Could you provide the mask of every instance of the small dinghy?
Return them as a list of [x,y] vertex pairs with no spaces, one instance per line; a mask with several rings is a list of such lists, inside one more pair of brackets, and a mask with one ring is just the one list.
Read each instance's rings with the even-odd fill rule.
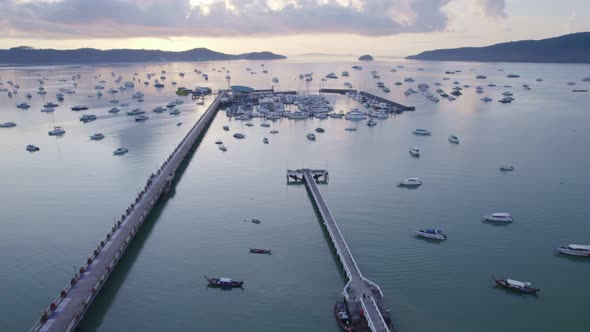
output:
[[535,294],[541,289],[532,287],[530,282],[523,282],[511,279],[506,278],[506,279],[497,278],[493,277],[493,278],[497,285],[501,286],[510,290],[522,293],[531,294]]
[[271,250],[269,249],[256,249],[250,248],[250,253],[261,254],[271,254]]
[[209,286],[211,287],[222,288],[240,288],[242,287],[244,282],[242,281],[233,281],[232,279],[228,278],[208,278],[205,274],[205,279],[209,282]]

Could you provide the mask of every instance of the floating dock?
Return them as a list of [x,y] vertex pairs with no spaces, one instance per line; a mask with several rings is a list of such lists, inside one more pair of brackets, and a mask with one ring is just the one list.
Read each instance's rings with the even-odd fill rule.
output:
[[327,183],[328,179],[328,172],[323,170],[299,169],[301,170],[287,170],[287,179],[288,183],[299,183],[304,182],[313,199],[313,202],[320,212],[321,218],[327,230],[337,254],[349,280],[345,286],[342,293],[347,302],[352,321],[356,331],[363,329],[357,327],[364,316],[370,330],[374,332],[390,332],[391,320],[389,312],[385,307],[383,299],[383,294],[379,286],[363,276],[347,245],[339,228],[320,192],[316,183]]
[[221,101],[226,99],[225,92],[221,92],[207,110],[182,140],[156,173],[152,174],[144,188],[125,212],[91,254],[84,264],[71,279],[69,283],[62,289],[57,297],[44,312],[42,316],[30,330],[35,332],[74,331],[82,319],[98,293],[106,282],[127,248],[157,202],[164,195],[170,190],[177,170],[189,154],[189,152],[206,130],[218,111]]

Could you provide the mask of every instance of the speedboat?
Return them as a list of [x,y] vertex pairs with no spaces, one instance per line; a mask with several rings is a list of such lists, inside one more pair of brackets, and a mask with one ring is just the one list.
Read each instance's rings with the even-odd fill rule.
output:
[[577,256],[581,256],[590,257],[590,245],[584,245],[570,244],[566,246],[561,246],[557,248],[558,252],[565,254]]
[[370,119],[366,124],[368,125],[366,126],[372,127],[376,125],[377,125],[377,121],[373,120],[375,119]]
[[345,302],[336,302],[334,308],[335,317],[340,328],[345,332],[352,332],[353,330],[353,326],[350,318],[348,312]]
[[135,109],[131,110],[133,111],[129,111],[128,110],[127,115],[132,116],[140,115],[145,113],[145,111],[140,110],[142,109],[137,108]]
[[415,187],[413,188],[418,187],[422,185],[422,181],[419,178],[415,177],[410,177],[398,182],[398,186],[401,187],[411,187],[409,188]]
[[514,171],[514,166],[507,165],[503,165],[501,166],[500,166],[499,170],[504,171]]
[[344,129],[347,131],[357,131],[357,128],[355,127],[348,127]]
[[409,151],[410,154],[415,157],[420,157],[420,152],[419,148],[415,147],[411,147]]
[[54,129],[49,131],[48,134],[51,136],[60,136],[66,133],[66,132],[63,128],[58,126],[59,127],[54,127]]
[[173,115],[178,115],[182,112],[180,110],[176,109],[173,110],[168,114]]
[[493,278],[497,285],[501,286],[510,290],[516,291],[521,293],[532,294],[536,294],[540,289],[532,287],[532,284],[529,282],[523,282],[516,280],[505,278],[507,279],[501,279],[493,277]]
[[90,136],[91,140],[100,140],[104,139],[105,135],[101,133],[97,133]]
[[271,254],[271,250],[269,249],[251,249],[253,248],[249,249],[250,251],[250,253],[263,254]]
[[60,105],[50,102],[46,103],[43,107],[48,108],[54,108],[59,106]]
[[272,134],[276,134],[280,132],[277,130],[271,130],[270,133]]
[[263,143],[266,144],[270,143],[269,142],[268,138],[264,137],[263,139]]
[[493,214],[484,216],[485,220],[489,221],[498,222],[512,222],[513,220],[512,216],[508,213],[491,213]]
[[29,145],[26,146],[26,150],[29,152],[36,152],[40,150],[40,148],[34,145],[29,144]]
[[260,126],[264,127],[268,127],[266,128],[270,127],[270,124],[268,123],[261,123]]
[[20,109],[26,109],[30,108],[30,105],[29,105],[25,102],[18,104],[16,107]]
[[239,133],[235,133],[233,136],[233,137],[238,139],[242,139],[246,137],[244,134]]
[[417,230],[415,233],[416,236],[424,237],[426,238],[440,240],[446,240],[447,236],[440,230],[436,229],[426,229],[424,230]]
[[424,129],[415,129],[412,133],[416,135],[423,136],[427,136],[431,135],[431,131]]
[[127,153],[128,151],[128,149],[124,147],[119,147],[121,148],[117,148],[113,153],[115,155],[123,155]]
[[70,110],[75,111],[88,110],[89,108],[88,106],[84,105],[76,105],[70,108],[72,109]]
[[229,131],[229,126],[223,126],[223,130],[228,131]]
[[55,111],[56,110],[52,107],[45,107],[41,109],[41,112],[46,113],[51,113]]
[[325,129],[320,127],[319,127],[314,130],[318,133],[324,133],[325,131]]
[[79,118],[80,121],[85,123],[96,120],[97,118],[97,116],[95,115],[85,114]]
[[244,124],[247,126],[250,127],[254,126],[253,125],[253,124],[249,122]]
[[239,288],[243,286],[243,281],[233,281],[232,279],[228,278],[208,278],[206,275],[205,277],[208,282],[210,287],[227,288]]
[[315,141],[316,139],[316,138],[315,134],[311,133],[308,133],[306,136],[308,140],[310,140]]
[[460,144],[458,143],[460,142],[458,137],[454,135],[452,135],[448,137],[449,142],[456,144]]
[[108,111],[110,113],[114,113],[112,114],[117,113],[120,111],[119,109],[115,107],[116,108],[113,108]]
[[220,149],[220,150],[225,152],[226,150],[227,152],[227,148],[222,144],[217,147]]
[[140,115],[136,117],[135,116],[135,121],[137,122],[141,122],[145,121],[149,119],[149,117],[145,115]]
[[159,106],[155,108],[154,107],[153,112],[157,113],[161,113],[166,112],[167,109],[161,106]]

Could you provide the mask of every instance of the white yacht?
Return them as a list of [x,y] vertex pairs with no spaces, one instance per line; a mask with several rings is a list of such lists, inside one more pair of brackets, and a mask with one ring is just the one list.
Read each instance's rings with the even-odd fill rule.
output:
[[423,129],[415,129],[412,133],[419,136],[427,136],[431,135],[431,132],[429,130]]
[[55,128],[51,130],[47,133],[51,136],[60,136],[66,133],[66,132],[62,127],[56,126],[58,127],[53,127]]
[[447,239],[447,237],[441,230],[435,229],[427,229],[423,230],[417,230],[415,233],[416,236],[418,236],[426,238],[440,240],[442,241]]
[[308,140],[310,140],[315,141],[316,139],[316,138],[315,134],[311,133],[308,133],[306,136]]
[[403,179],[402,181],[398,182],[398,186],[401,187],[408,187],[413,188],[418,187],[422,185],[422,182],[419,178],[415,177],[411,177],[409,178]]
[[353,109],[345,115],[345,119],[348,120],[354,121],[355,120],[362,120],[367,118],[367,115],[355,109]]
[[452,135],[448,137],[449,142],[456,144],[459,144],[460,142],[459,138],[457,137],[458,136]]
[[409,152],[412,156],[419,157],[420,157],[420,152],[419,148],[415,147],[411,147],[409,150]]
[[581,256],[590,257],[590,245],[589,245],[568,244],[570,245],[565,246],[561,246],[557,248],[558,252],[565,254],[577,256]]
[[498,222],[512,222],[513,220],[512,216],[508,213],[492,213],[492,214],[484,216],[485,220],[489,221]]
[[128,149],[124,147],[120,147],[116,149],[113,153],[113,155],[123,155],[127,153],[128,151]]
[[92,141],[93,140],[100,140],[104,139],[105,135],[101,133],[97,133],[95,134],[94,134],[90,137]]

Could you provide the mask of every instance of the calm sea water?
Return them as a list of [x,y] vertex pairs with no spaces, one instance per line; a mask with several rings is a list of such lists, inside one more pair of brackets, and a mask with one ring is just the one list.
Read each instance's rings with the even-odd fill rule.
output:
[[[149,121],[136,124],[130,116],[108,114],[113,96],[125,103],[134,91],[144,91],[146,111],[176,99],[171,81],[190,87],[202,85],[226,89],[225,73],[213,69],[230,69],[231,83],[269,89],[274,75],[280,79],[275,89],[314,93],[320,86],[341,87],[347,79],[357,88],[379,93],[369,71],[376,69],[392,91],[387,97],[405,104],[416,105],[417,110],[383,120],[372,129],[359,122],[357,132],[344,131],[352,122],[337,119],[272,122],[279,134],[271,136],[256,118],[250,128],[219,113],[179,179],[173,197],[154,212],[82,323],[80,331],[174,330],[221,331],[338,331],[331,309],[345,282],[304,186],[286,186],[285,169],[304,167],[328,168],[331,182],[320,187],[364,275],[380,285],[399,331],[531,331],[535,330],[586,331],[590,319],[585,313],[590,286],[590,261],[555,255],[555,247],[567,243],[590,243],[589,205],[590,175],[589,93],[574,94],[566,83],[574,80],[579,88],[590,88],[590,83],[579,81],[590,74],[589,65],[442,63],[395,60],[363,64],[362,72],[349,69],[354,63],[343,59],[305,58],[268,62],[167,63],[139,65],[2,67],[0,75],[5,88],[9,79],[22,86],[15,98],[0,93],[0,122],[16,121],[16,128],[0,129],[0,294],[0,331],[26,331],[90,253],[145,182],[211,102],[199,107],[187,98],[179,117],[149,112]],[[127,80],[166,70],[165,88],[159,90],[136,83],[136,89],[96,98],[94,86],[101,78],[108,81],[105,88],[116,87],[111,71]],[[458,100],[432,103],[419,94],[406,97],[403,93],[409,86],[440,81],[449,93],[454,80],[471,85]],[[516,295],[492,286],[492,273],[530,281],[542,289],[538,297]],[[82,74],[75,95],[69,95],[53,115],[39,112],[45,101],[55,101],[55,93],[75,74]],[[245,281],[245,290],[221,291],[207,288],[203,276],[225,276]],[[415,239],[414,230],[426,227],[442,228],[450,238],[442,244]],[[500,211],[512,212],[516,221],[503,227],[482,223],[482,215]],[[418,190],[397,189],[395,182],[408,176],[419,176],[425,184]],[[485,95],[498,100],[503,91],[512,91],[517,101],[507,105],[479,101]],[[337,109],[347,111],[357,104],[341,96],[327,96]],[[352,77],[320,82],[322,75],[349,70]],[[61,139],[47,136],[54,122],[68,131]],[[14,105],[23,101],[25,92],[33,93],[30,110],[18,110]],[[304,135],[320,125],[327,130],[313,143]],[[248,254],[250,247],[272,248],[273,256]],[[47,95],[43,98],[36,94],[39,78],[46,78]],[[417,127],[432,130],[432,137],[416,137],[410,132]],[[81,114],[97,114],[99,120],[83,125],[78,119]],[[298,73],[315,72],[315,80],[307,84],[298,79]],[[411,145],[421,148],[422,156],[416,160],[407,153]],[[131,151],[123,157],[114,157],[111,152],[122,145]],[[517,171],[503,174],[498,172],[500,164],[513,164]],[[88,103],[89,111],[71,112],[69,106]],[[25,152],[25,144],[37,144],[42,151],[32,154]],[[106,135],[104,141],[89,141],[89,136],[99,131]],[[453,133],[461,138],[461,145],[451,145],[446,139]],[[222,138],[229,151],[223,154],[213,142]],[[392,84],[412,76],[416,81],[399,87]],[[192,71],[197,68],[209,74],[209,83]],[[230,137],[236,130],[248,135],[244,141]],[[478,96],[473,87],[482,84],[486,92]],[[510,71],[522,75],[516,79],[504,78]],[[486,81],[477,82],[475,74],[487,74]],[[243,220],[254,218],[262,220],[259,226]],[[455,75],[444,75],[445,70],[463,70]],[[387,71],[400,64],[406,65],[394,73]],[[520,88],[530,83],[530,92]],[[247,66],[258,74],[248,74]]]

